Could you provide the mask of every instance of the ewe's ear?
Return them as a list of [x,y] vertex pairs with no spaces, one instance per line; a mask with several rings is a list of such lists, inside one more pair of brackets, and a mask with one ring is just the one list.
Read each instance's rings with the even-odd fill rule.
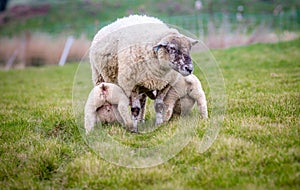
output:
[[161,47],[166,47],[168,43],[167,41],[163,40],[161,40],[158,44],[153,47],[153,50],[157,52]]
[[198,43],[200,41],[192,38],[188,38],[192,45],[192,46]]

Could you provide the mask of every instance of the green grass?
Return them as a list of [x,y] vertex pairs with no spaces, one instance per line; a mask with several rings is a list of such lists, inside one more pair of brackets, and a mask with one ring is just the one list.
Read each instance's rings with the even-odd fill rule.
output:
[[[168,161],[158,166],[144,169],[130,169],[114,165],[102,159],[99,155],[89,148],[79,133],[72,110],[72,90],[73,80],[78,64],[68,64],[63,67],[48,67],[30,68],[23,70],[0,71],[0,189],[12,188],[29,189],[61,188],[96,189],[272,189],[300,189],[300,118],[300,39],[290,42],[264,45],[260,44],[244,47],[232,48],[213,52],[223,73],[226,85],[227,101],[227,107],[224,122],[217,139],[209,150],[202,154],[198,153],[195,138],[177,155]],[[173,127],[180,122],[176,120],[170,124],[171,128],[163,127],[150,133],[137,135],[124,132],[122,128],[115,126],[104,128],[110,135],[132,147],[141,146],[150,146],[164,141],[167,136],[173,133]],[[204,125],[200,125],[197,129],[197,135],[202,136],[204,129]],[[204,80],[204,89],[208,90],[206,85]]]

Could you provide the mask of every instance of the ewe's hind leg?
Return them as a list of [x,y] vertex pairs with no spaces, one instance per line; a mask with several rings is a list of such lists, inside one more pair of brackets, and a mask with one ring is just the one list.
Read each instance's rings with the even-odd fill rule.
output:
[[141,109],[139,114],[139,118],[138,118],[140,122],[144,123],[145,121],[145,112],[146,104],[147,96],[144,94],[142,94],[140,98]]
[[141,105],[138,93],[134,92],[132,92],[130,97],[131,99],[131,110],[133,125],[133,131],[131,132],[138,132],[138,126],[137,128],[139,116],[141,111]]
[[171,86],[169,84],[168,86],[163,89],[164,90],[158,91],[157,96],[155,100],[154,107],[155,107],[156,117],[156,125],[159,125],[163,123],[164,119],[163,120],[164,110],[165,112],[164,107],[164,99],[169,90]]
[[85,115],[84,122],[86,133],[87,134],[93,129],[95,124],[97,120],[97,108],[101,107],[105,102],[105,101],[100,95],[100,90],[99,86],[95,86],[90,93],[87,100],[85,107],[84,113]]

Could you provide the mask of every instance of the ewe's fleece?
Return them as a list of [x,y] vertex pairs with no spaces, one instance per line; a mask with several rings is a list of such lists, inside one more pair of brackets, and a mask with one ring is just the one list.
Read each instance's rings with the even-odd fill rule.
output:
[[[158,62],[156,55],[153,54],[153,47],[164,37],[170,34],[180,35],[177,30],[169,28],[168,26],[158,19],[150,17],[134,15],[120,19],[101,29],[95,36],[90,49],[90,59],[92,70],[92,76],[94,85],[104,82],[114,83],[119,85],[125,92],[125,94],[129,96],[135,85],[134,83],[138,80],[143,79],[145,83],[149,83],[145,87],[153,90],[160,89],[167,85],[166,80],[161,80],[161,77],[170,77],[164,73],[163,76],[154,77],[152,72],[149,70],[156,70],[154,73],[158,75],[162,71],[161,66]],[[129,72],[133,72],[129,79],[125,77],[122,81],[123,74],[120,78],[120,72],[124,72],[126,76]],[[138,62],[143,62],[143,65],[137,65]],[[134,80],[136,81],[130,81],[135,77],[139,77]],[[144,68],[148,68],[146,72]]]
[[122,18],[117,19],[116,21],[104,27],[100,30],[98,32],[95,36],[93,42],[101,40],[101,38],[105,37],[105,36],[123,28],[132,26],[140,24],[160,24],[165,25],[162,21],[156,18],[152,17],[136,15],[130,15],[130,16]]

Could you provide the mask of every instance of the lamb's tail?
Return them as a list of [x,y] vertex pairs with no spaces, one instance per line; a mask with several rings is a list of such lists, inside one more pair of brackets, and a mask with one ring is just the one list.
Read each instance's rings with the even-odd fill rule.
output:
[[100,85],[100,89],[104,92],[107,92],[108,87],[105,83],[101,83]]

